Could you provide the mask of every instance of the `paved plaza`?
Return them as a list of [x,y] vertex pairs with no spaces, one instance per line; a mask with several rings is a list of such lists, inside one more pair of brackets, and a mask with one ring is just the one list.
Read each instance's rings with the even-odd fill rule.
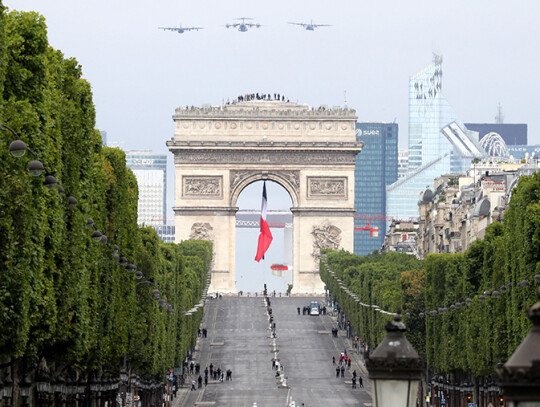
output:
[[[194,391],[189,390],[192,377],[188,377],[186,384],[173,402],[173,407],[207,406],[234,407],[282,407],[292,405],[309,407],[346,406],[371,406],[370,386],[366,379],[367,373],[359,355],[351,347],[342,330],[337,338],[331,335],[332,328],[336,327],[335,317],[328,315],[313,316],[298,314],[297,307],[303,308],[315,299],[324,305],[324,298],[292,297],[270,297],[270,307],[274,318],[276,338],[272,338],[268,310],[263,297],[227,297],[206,301],[202,326],[208,330],[208,338],[199,338],[193,360],[200,363],[201,373],[204,379],[204,369],[212,363],[214,367],[232,371],[232,381],[209,380],[208,385]],[[351,368],[345,370],[344,377],[336,378],[335,368],[332,364],[332,356],[338,357],[345,349],[352,358]],[[351,378],[353,369],[363,378],[365,388],[352,389]],[[277,358],[279,369],[274,369],[272,361]]]

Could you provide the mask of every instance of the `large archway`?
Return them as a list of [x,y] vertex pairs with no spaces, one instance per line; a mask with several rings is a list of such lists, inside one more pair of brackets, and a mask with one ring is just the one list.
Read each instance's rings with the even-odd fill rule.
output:
[[355,110],[338,108],[330,109],[323,108],[315,109],[308,106],[285,102],[256,100],[214,107],[175,109],[175,137],[166,143],[175,158],[176,179],[175,192],[175,213],[176,241],[188,239],[205,239],[214,241],[214,260],[210,291],[235,292],[236,204],[241,191],[252,182],[259,180],[270,180],[278,183],[289,192],[293,204],[294,256],[294,278],[293,293],[321,293],[325,290],[318,274],[319,249],[326,247],[353,249],[354,211],[354,178],[355,156],[361,151],[362,143],[355,142]]
[[288,285],[293,283],[293,246],[292,201],[288,191],[278,183],[271,181],[265,181],[267,193],[267,219],[273,238],[272,242],[261,262],[254,262],[260,232],[261,198],[263,186],[263,181],[255,181],[244,188],[238,197],[235,206],[239,208],[236,214],[236,247],[235,251],[236,267],[235,271],[236,291],[245,293],[257,291],[261,291],[266,283],[269,292],[283,293],[287,291]]

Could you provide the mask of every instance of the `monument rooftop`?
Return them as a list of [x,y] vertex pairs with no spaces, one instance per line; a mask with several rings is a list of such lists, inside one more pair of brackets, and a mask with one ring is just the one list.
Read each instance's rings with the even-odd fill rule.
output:
[[207,105],[197,106],[183,106],[176,109],[173,119],[190,118],[210,118],[214,119],[221,118],[259,118],[257,119],[272,118],[305,119],[326,119],[330,117],[334,119],[342,118],[348,120],[352,119],[356,120],[356,113],[354,109],[339,106],[330,108],[326,106],[312,107],[306,104],[300,104],[286,101],[270,100],[249,100],[251,101],[234,102],[216,106]]

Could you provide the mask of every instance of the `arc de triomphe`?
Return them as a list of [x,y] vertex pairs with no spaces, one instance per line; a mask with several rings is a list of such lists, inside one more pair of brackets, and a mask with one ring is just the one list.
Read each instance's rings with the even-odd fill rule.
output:
[[174,137],[166,144],[174,156],[176,181],[175,188],[175,226],[177,242],[188,239],[206,239],[214,242],[214,261],[210,290],[228,293],[235,293],[235,228],[238,196],[246,186],[258,180],[269,180],[277,182],[289,192],[293,205],[293,293],[322,293],[324,288],[318,273],[318,260],[321,247],[342,248],[352,252],[354,227],[354,176],[355,158],[364,144],[356,142],[355,133],[356,114],[354,110],[343,108],[314,108],[289,102],[256,100],[213,107],[184,107],[176,109],[174,116],[175,128]]

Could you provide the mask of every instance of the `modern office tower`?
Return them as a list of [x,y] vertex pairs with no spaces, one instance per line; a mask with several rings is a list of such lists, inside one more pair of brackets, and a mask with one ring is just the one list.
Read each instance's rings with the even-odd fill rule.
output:
[[509,155],[516,159],[532,158],[537,160],[540,159],[540,145],[508,145],[507,147]]
[[465,123],[466,128],[479,133],[479,140],[482,140],[482,138],[493,133],[499,134],[507,145],[527,145],[527,137],[528,129],[527,124],[522,124],[486,123]]
[[169,224],[159,225],[153,226],[153,227],[156,231],[161,241],[165,242],[166,243],[174,243],[175,241],[175,227],[174,223],[167,223]]
[[102,140],[102,144],[105,146],[107,146],[107,132],[103,130],[98,130],[100,133]]
[[167,155],[153,154],[151,150],[126,151],[126,161],[127,165],[133,172],[137,180],[139,192],[138,211],[138,224],[156,227],[166,225],[166,211]]
[[356,123],[356,140],[365,143],[362,152],[356,156],[355,177],[355,209],[354,253],[358,255],[366,255],[380,249],[384,241],[386,226],[386,187],[396,181],[398,176],[398,125],[394,123]]
[[432,184],[434,179],[443,174],[458,173],[463,173],[468,169],[473,158],[483,158],[486,153],[479,144],[477,133],[467,130],[448,103],[442,93],[442,57],[434,54],[433,63],[411,77],[409,84],[409,170],[406,177],[387,187],[387,215],[399,219],[418,218],[418,202],[420,193]]
[[408,171],[408,150],[404,149],[398,149],[398,179],[400,179],[405,178]]

